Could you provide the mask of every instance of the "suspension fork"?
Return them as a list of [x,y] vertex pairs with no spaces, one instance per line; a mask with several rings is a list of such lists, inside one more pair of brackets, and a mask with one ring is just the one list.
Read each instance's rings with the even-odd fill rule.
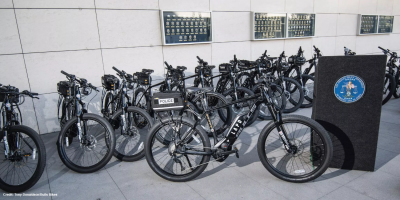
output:
[[272,102],[271,98],[269,96],[265,90],[266,89],[262,89],[264,96],[264,98],[267,98],[268,100],[267,106],[270,113],[277,128],[279,135],[280,138],[284,145],[286,150],[289,151],[292,145],[289,140],[289,138],[287,134],[287,132],[284,126],[283,127],[282,115],[281,111],[276,109]]

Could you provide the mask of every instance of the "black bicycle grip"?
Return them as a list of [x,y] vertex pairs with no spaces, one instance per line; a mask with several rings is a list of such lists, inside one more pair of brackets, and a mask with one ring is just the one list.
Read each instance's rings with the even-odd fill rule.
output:
[[36,93],[31,93],[32,96],[38,96],[40,94]]
[[381,47],[379,45],[378,48],[384,51],[386,50]]
[[66,72],[62,70],[61,69],[61,73],[67,76],[69,76],[71,75]]
[[168,67],[169,67],[169,65],[166,60],[165,62],[164,60],[164,64]]
[[202,62],[202,59],[198,56],[196,56],[197,59],[201,62]]
[[120,74],[122,74],[122,72],[115,67],[113,65],[112,69],[113,69]]

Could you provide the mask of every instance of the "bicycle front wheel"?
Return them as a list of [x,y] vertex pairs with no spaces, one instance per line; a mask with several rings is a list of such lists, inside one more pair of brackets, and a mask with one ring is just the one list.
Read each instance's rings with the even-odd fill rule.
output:
[[116,109],[115,102],[114,104],[113,98],[114,98],[112,93],[108,91],[104,98],[104,104],[103,113],[103,117],[108,118],[112,116]]
[[[233,112],[231,106],[222,107],[230,102],[223,95],[218,93],[212,92],[207,92],[206,94],[207,98],[208,108],[211,109],[217,108],[209,113],[210,121],[216,134],[219,135],[223,133],[230,125],[233,118]],[[202,99],[202,95],[197,95],[190,101],[192,104],[200,114],[203,113]],[[206,118],[203,118],[199,123],[204,129],[208,134],[209,136],[213,136],[211,129],[208,122]]]
[[317,178],[325,172],[329,165],[332,158],[332,153],[333,149],[331,140],[327,132],[322,126],[312,119],[303,116],[293,115],[285,115],[282,120],[283,124],[279,127],[285,131],[290,144],[289,150],[283,145],[280,132],[274,122],[271,122],[262,130],[258,140],[257,147],[259,157],[262,163],[267,170],[276,177],[283,180],[291,182],[306,182]]
[[7,140],[10,151],[6,157],[5,150],[5,145],[4,136],[0,140],[0,188],[5,191],[15,193],[23,192],[35,185],[40,178],[44,170],[46,162],[46,151],[43,142],[37,133],[32,129],[28,127],[20,125],[13,126],[10,126],[7,132]]
[[[70,169],[79,173],[89,173],[97,171],[106,165],[112,156],[116,145],[114,132],[112,126],[106,119],[94,114],[88,113],[83,114],[80,124],[77,119],[79,118],[75,117],[68,121],[60,132],[60,134],[57,143],[58,153],[63,163]],[[82,138],[79,140],[79,127],[82,133]]]
[[314,77],[309,75],[304,75],[304,74],[300,77],[302,77],[303,84],[304,100],[301,106],[299,107],[303,108],[307,108],[312,107],[313,103],[314,85]]
[[393,94],[394,97],[396,98],[400,98],[400,74],[398,71],[395,77],[395,81],[396,85],[395,90]]
[[[250,98],[248,97],[254,96],[254,92],[246,88],[242,87],[236,87],[236,93],[234,88],[230,88],[223,93],[223,95],[227,100],[232,101],[240,100],[246,98]],[[256,101],[256,99],[251,99],[253,100],[249,100],[238,103],[231,105],[234,116],[235,116],[242,112],[249,112],[251,108]],[[259,109],[256,109],[253,114],[250,118],[248,122],[246,123],[246,127],[254,123],[257,118],[259,114]]]
[[396,88],[395,79],[393,76],[387,73],[385,75],[384,83],[383,94],[383,98],[382,105],[386,104],[391,98]]
[[115,130],[116,144],[114,155],[117,159],[124,161],[136,161],[144,157],[144,142],[149,130],[153,125],[153,120],[148,113],[144,110],[137,107],[132,106],[127,108],[127,112],[123,116],[123,112],[120,108],[111,118],[111,122]]
[[[145,151],[146,159],[151,169],[158,175],[166,180],[180,182],[192,180],[201,174],[206,168],[210,159],[210,155],[205,155],[211,151],[211,146],[210,141],[203,129],[199,125],[195,127],[195,122],[188,118],[179,116],[175,116],[172,118],[163,118],[160,123],[159,121],[151,128],[145,143]],[[168,140],[173,141],[166,144],[159,141],[159,137],[168,137]]]
[[284,77],[283,79],[283,83],[285,87],[284,94],[285,99],[286,97],[286,104],[285,108],[281,111],[285,113],[290,113],[295,111],[299,109],[304,100],[304,93],[302,88],[300,84],[295,80],[291,78]]

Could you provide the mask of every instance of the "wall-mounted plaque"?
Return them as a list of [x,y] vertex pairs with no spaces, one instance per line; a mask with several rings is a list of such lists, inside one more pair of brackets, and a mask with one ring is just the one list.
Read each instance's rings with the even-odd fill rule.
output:
[[285,38],[286,36],[286,14],[259,13],[253,12],[252,23],[252,34],[253,32],[252,38],[253,40],[257,40],[274,39]]
[[358,32],[360,35],[365,34],[376,34],[377,32],[378,19],[378,15],[360,15],[359,26],[359,32]]
[[288,38],[307,37],[311,37],[315,36],[315,14],[308,13],[288,13],[287,16],[287,24],[288,28],[287,29],[288,31],[287,36]]
[[388,16],[380,15],[379,18],[378,33],[392,33],[393,29],[393,26],[394,16]]
[[211,16],[211,12],[197,12],[175,11],[160,11],[162,31],[163,43],[165,45],[189,44],[198,43],[208,43],[212,42],[212,33]]

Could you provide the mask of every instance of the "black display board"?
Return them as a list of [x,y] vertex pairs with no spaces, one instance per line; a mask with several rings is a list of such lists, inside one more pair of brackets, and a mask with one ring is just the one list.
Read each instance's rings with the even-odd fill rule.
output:
[[307,13],[289,13],[287,14],[288,26],[288,32],[287,36],[288,38],[301,37],[311,37],[315,35],[315,14]]
[[[321,124],[330,134],[333,144],[334,149],[333,159],[330,167],[338,168],[370,171],[374,171],[380,121],[382,98],[382,94],[386,62],[386,55],[369,55],[367,56],[335,56],[321,57],[316,68],[315,78],[314,99],[312,118]],[[363,95],[360,97],[352,94],[356,87],[346,87],[351,84],[343,79],[348,75],[356,76],[363,80],[365,86]],[[357,100],[353,103],[339,100],[336,96],[340,95],[340,90],[335,91],[335,87],[339,88],[344,84],[350,97],[347,100],[352,98]],[[360,84],[358,84],[358,92],[362,92]]]
[[360,23],[359,32],[360,35],[365,34],[370,34],[377,33],[378,19],[378,15],[360,15],[360,20],[359,25]]
[[259,13],[255,12],[254,14],[253,12],[253,28],[253,39],[256,40],[272,39],[285,38],[286,36],[286,14],[268,13]]
[[381,15],[380,14],[379,19],[378,33],[392,33],[393,29],[393,26],[394,16],[387,16]]
[[211,18],[211,12],[197,12],[175,11],[161,11],[161,24],[163,32],[163,45],[183,44],[204,43],[208,43],[212,41]]

